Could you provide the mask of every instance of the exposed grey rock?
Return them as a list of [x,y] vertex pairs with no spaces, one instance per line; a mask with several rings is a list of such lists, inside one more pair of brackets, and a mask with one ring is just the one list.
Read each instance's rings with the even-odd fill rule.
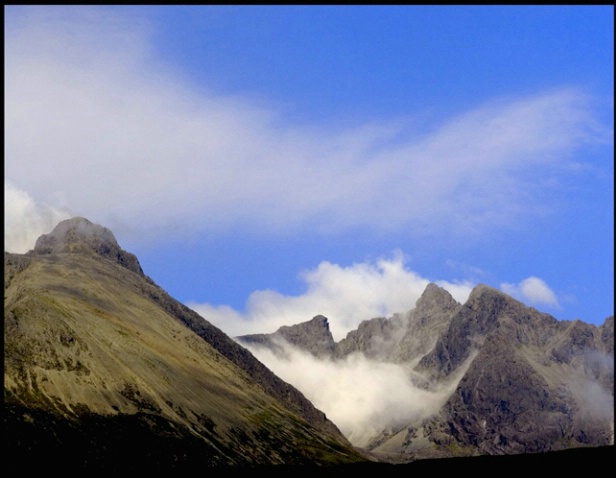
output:
[[405,320],[400,316],[395,316],[389,319],[387,318],[378,318],[362,321],[356,330],[350,331],[345,338],[335,345],[335,352],[334,356],[337,358],[343,358],[353,353],[360,352],[368,358],[382,361],[389,360],[395,347],[400,341],[401,337],[405,334],[407,325]]
[[257,334],[240,336],[235,338],[241,343],[248,345],[264,346],[269,348],[280,356],[285,354],[284,348],[279,344],[281,339],[285,342],[300,349],[308,352],[317,357],[328,357],[332,355],[334,349],[335,343],[329,327],[328,319],[321,315],[317,315],[312,320],[292,326],[282,326],[275,332],[271,334]]
[[367,447],[369,451],[393,461],[450,456],[531,453],[585,446],[600,446],[613,444],[613,317],[609,317],[600,328],[580,321],[560,321],[514,299],[500,291],[483,284],[476,286],[464,304],[457,303],[447,291],[430,283],[411,311],[388,318],[376,318],[364,321],[335,346],[333,357],[340,359],[354,353],[362,353],[368,358],[400,364],[409,370],[408,379],[415,385],[430,390],[444,390],[449,383],[453,388],[441,409],[432,416],[376,433]]
[[604,323],[601,327],[601,342],[603,343],[605,352],[612,355],[614,354],[614,316],[611,316],[606,319]]
[[43,234],[37,239],[34,249],[28,254],[47,255],[67,253],[93,253],[113,261],[134,272],[144,276],[142,269],[136,256],[120,248],[112,232],[107,228],[91,222],[87,219],[82,217],[75,217],[61,222],[48,234]]
[[604,386],[613,381],[613,371],[599,365],[594,357],[603,350],[598,327],[577,321],[573,323],[562,322],[526,306],[503,293],[484,285],[475,288],[462,308],[452,317],[448,329],[438,340],[433,350],[420,360],[417,369],[441,380],[458,370],[466,360],[473,358],[457,388],[443,408],[440,426],[430,425],[435,432],[452,436],[458,446],[474,448],[479,454],[502,454],[536,452],[592,444],[596,446],[610,444],[612,436],[609,413],[601,418],[584,414],[586,406],[582,383],[596,385],[598,394],[613,402],[613,391]]
[[359,325],[357,329],[349,332],[346,337],[335,345],[335,357],[342,358],[356,352],[361,352],[368,358],[391,361],[397,363],[411,363],[417,360],[431,350],[435,342],[449,322],[453,313],[461,307],[446,290],[430,282],[417,302],[415,308],[404,314],[396,314],[390,318],[376,318],[364,321]]
[[453,314],[459,310],[462,306],[444,289],[431,282],[426,288],[423,294],[418,300],[414,309],[407,313],[407,330],[393,352],[392,361],[399,363],[415,363],[432,349],[438,338],[443,334],[449,323]]

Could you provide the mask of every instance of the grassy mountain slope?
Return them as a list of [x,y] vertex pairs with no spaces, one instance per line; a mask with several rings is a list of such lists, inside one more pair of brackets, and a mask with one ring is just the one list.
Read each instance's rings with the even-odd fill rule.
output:
[[5,253],[4,390],[7,441],[5,450],[14,466],[27,466],[33,457],[44,456],[47,460],[113,469],[150,467],[155,469],[174,468],[197,463],[201,466],[300,464],[326,465],[366,460],[346,440],[335,426],[296,390],[275,376],[248,352],[202,318],[174,300],[138,269],[125,267],[117,254],[107,258],[91,248],[78,246],[64,252],[50,251],[22,255]]

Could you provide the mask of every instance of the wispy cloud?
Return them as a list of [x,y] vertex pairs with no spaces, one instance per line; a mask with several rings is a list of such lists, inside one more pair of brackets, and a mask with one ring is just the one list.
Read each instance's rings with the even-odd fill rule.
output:
[[24,253],[34,248],[35,242],[39,236],[50,232],[59,221],[72,217],[68,211],[62,211],[48,205],[36,203],[28,193],[17,188],[9,182],[5,181],[4,188],[5,210],[4,220],[5,232],[4,243],[5,251],[17,253]]
[[[263,348],[251,347],[251,351],[276,374],[302,391],[315,406],[326,413],[327,417],[334,422],[351,442],[357,446],[365,446],[368,440],[384,430],[391,430],[428,417],[438,411],[454,390],[461,377],[459,372],[452,380],[442,384],[434,384],[429,391],[415,386],[409,378],[409,370],[398,364],[370,360],[361,354],[354,354],[343,360],[318,359],[310,355],[281,342],[285,350],[284,359]],[[461,371],[467,369],[465,364]]]
[[560,306],[556,295],[543,280],[537,277],[528,277],[517,284],[507,283],[502,283],[500,287],[502,291],[530,305],[544,305],[552,307],[559,308]]
[[[406,267],[404,256],[398,252],[390,258],[383,258],[373,262],[357,263],[346,267],[322,261],[315,269],[305,271],[300,275],[305,285],[305,292],[295,296],[287,296],[275,291],[267,290],[253,292],[248,299],[245,314],[227,306],[193,303],[186,304],[210,322],[216,325],[229,335],[234,336],[256,333],[273,333],[282,325],[292,325],[307,321],[320,314],[328,317],[332,334],[337,342],[342,339],[362,321],[377,317],[390,317],[395,313],[407,312],[412,309],[430,281]],[[466,282],[455,283],[436,281],[438,285],[448,290],[457,301],[465,302],[474,284]]]
[[[146,232],[247,230],[258,233],[338,230],[365,225],[379,231],[407,229],[415,234],[479,235],[494,228],[509,227],[524,219],[545,213],[558,205],[550,201],[550,180],[575,170],[567,167],[567,155],[583,144],[604,141],[607,134],[595,121],[588,97],[576,89],[558,89],[526,97],[498,100],[419,131],[414,126],[419,119],[394,118],[376,125],[368,119],[337,128],[320,125],[299,126],[287,123],[282,113],[248,97],[230,96],[195,85],[180,72],[156,59],[150,24],[86,8],[79,23],[70,23],[60,15],[31,16],[7,31],[5,45],[5,176],[35,201],[80,214],[111,227],[120,235],[130,226],[137,235],[147,236]],[[8,202],[5,211],[19,206]]]

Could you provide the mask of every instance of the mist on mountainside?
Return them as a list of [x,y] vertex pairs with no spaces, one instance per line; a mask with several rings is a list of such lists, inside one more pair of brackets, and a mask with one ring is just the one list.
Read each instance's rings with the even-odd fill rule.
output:
[[[337,361],[327,357],[320,358],[282,341],[278,341],[283,353],[274,353],[270,348],[248,345],[249,350],[277,375],[302,391],[310,401],[336,424],[353,445],[361,447],[382,430],[394,430],[408,423],[427,418],[437,412],[455,389],[459,380],[463,376],[464,368],[445,384],[434,384],[429,390],[415,385],[411,377],[418,374],[405,365],[369,359],[361,353],[355,353]],[[413,377],[416,381],[423,377]]]
[[297,387],[334,422],[354,445],[373,451],[413,456],[419,453],[432,454],[435,445],[443,454],[449,445],[458,444],[458,454],[487,454],[516,453],[613,443],[613,326],[612,316],[599,327],[579,321],[561,321],[524,305],[504,293],[484,285],[476,286],[465,304],[460,304],[443,288],[431,283],[408,313],[365,320],[341,341],[334,342],[327,318],[321,315],[297,325],[280,327],[275,333],[240,336],[235,338],[276,374]]

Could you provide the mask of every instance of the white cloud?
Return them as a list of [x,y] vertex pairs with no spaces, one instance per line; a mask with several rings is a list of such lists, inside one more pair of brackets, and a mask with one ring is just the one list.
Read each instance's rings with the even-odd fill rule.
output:
[[542,279],[532,276],[523,280],[519,284],[506,283],[502,283],[500,287],[502,291],[511,296],[531,305],[545,305],[558,308],[559,304],[558,300],[555,294]]
[[159,232],[174,233],[239,229],[257,232],[296,231],[309,227],[312,232],[334,231],[361,225],[383,231],[406,228],[416,234],[479,234],[491,228],[506,227],[543,212],[552,205],[540,182],[565,173],[568,154],[583,143],[602,140],[584,96],[572,88],[484,105],[420,134],[399,117],[377,125],[367,121],[336,129],[318,125],[302,127],[287,124],[279,112],[246,98],[225,96],[194,85],[182,72],[158,61],[152,46],[150,25],[85,7],[77,21],[52,14],[26,16],[20,24],[10,26],[5,41],[5,176],[27,192],[34,201],[76,213],[105,224],[130,224],[137,238]]
[[59,222],[70,217],[68,212],[59,210],[44,204],[37,204],[29,194],[19,189],[9,182],[5,181],[4,188],[5,206],[4,225],[5,229],[4,246],[6,252],[23,253],[34,248],[35,243],[39,236],[50,232],[55,226]]
[[354,354],[341,361],[320,359],[286,345],[285,350],[286,359],[282,359],[266,349],[250,347],[255,356],[277,375],[297,387],[319,409],[325,412],[328,418],[334,422],[351,442],[357,446],[365,446],[368,439],[373,438],[378,432],[391,429],[430,416],[440,408],[454,390],[460,376],[448,383],[433,387],[429,392],[413,385],[405,368],[399,364],[371,361],[360,354]]
[[[274,333],[281,325],[293,325],[307,321],[320,314],[329,318],[330,329],[336,341],[341,340],[362,321],[377,317],[391,317],[394,313],[405,312],[412,309],[430,281],[407,268],[404,256],[398,252],[389,259],[380,259],[375,262],[358,263],[345,267],[327,262],[320,263],[317,268],[303,272],[301,276],[306,286],[305,293],[295,296],[288,296],[269,290],[253,292],[248,299],[245,315],[227,306],[215,306],[208,304],[188,303],[187,305],[229,335],[234,336],[256,333]],[[453,283],[438,280],[438,285],[448,290],[458,302],[465,302],[473,286],[470,282]]]

